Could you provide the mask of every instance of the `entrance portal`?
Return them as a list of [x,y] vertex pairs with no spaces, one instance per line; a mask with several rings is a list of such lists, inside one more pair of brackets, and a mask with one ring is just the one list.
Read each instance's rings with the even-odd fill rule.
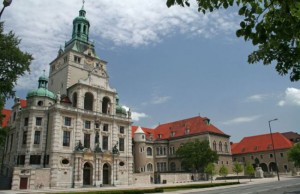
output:
[[111,173],[111,169],[109,164],[105,163],[103,166],[103,184],[106,185],[111,184],[111,178],[110,180]]
[[20,181],[20,187],[18,188],[23,189],[27,189],[28,182],[28,178],[21,178]]
[[87,161],[84,165],[83,172],[83,185],[92,185],[92,171],[93,173],[92,168],[92,167]]

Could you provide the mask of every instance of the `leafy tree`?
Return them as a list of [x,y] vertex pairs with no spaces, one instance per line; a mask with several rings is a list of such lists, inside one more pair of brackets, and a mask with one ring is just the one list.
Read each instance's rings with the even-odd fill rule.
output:
[[251,180],[251,179],[253,176],[255,172],[255,170],[252,164],[248,163],[247,163],[245,168],[245,172],[250,178],[250,182]]
[[242,172],[243,170],[242,165],[240,163],[236,162],[235,162],[233,166],[233,170],[232,168],[233,172],[235,172],[236,173],[238,178],[238,182],[239,182],[239,178],[238,174]]
[[216,162],[218,160],[218,156],[216,151],[212,151],[209,145],[209,141],[207,140],[201,141],[197,140],[188,142],[181,145],[176,152],[176,155],[181,159],[183,167],[187,170],[187,169],[192,170],[196,170],[199,172],[203,172],[205,165],[206,167],[208,163]]
[[[29,68],[30,64],[33,59],[32,55],[26,52],[22,52],[19,47],[21,40],[11,31],[6,34],[4,32],[4,23],[0,21],[0,89],[1,87],[0,94],[0,112],[3,108],[6,100],[11,97],[14,97],[15,93],[13,90],[14,87],[18,78],[23,75],[27,72],[31,72]],[[0,125],[2,121],[1,116],[0,121]]]
[[213,180],[213,176],[215,173],[215,165],[212,163],[208,163],[204,170],[204,172],[208,174],[209,176],[210,174],[211,182],[211,184]]
[[300,167],[300,143],[295,143],[297,144],[293,144],[295,145],[289,150],[288,155],[289,160],[293,161],[296,167]]
[[[226,9],[235,5],[237,5],[239,9],[238,14],[243,17],[242,21],[240,23],[240,27],[235,34],[239,37],[243,37],[247,41],[252,41],[252,45],[256,45],[257,50],[248,55],[248,62],[251,64],[261,61],[265,65],[276,64],[276,71],[281,75],[285,75],[289,73],[291,81],[298,81],[300,77],[300,2],[292,0],[263,0],[265,1],[257,0],[196,0],[198,5],[198,11],[204,14],[207,12],[212,12],[219,9]],[[177,4],[184,7],[190,5],[189,0],[167,0],[167,6],[169,7]]]
[[224,177],[225,179],[225,183],[226,181],[226,177],[228,174],[228,170],[226,166],[222,165],[220,169],[219,170],[219,175]]

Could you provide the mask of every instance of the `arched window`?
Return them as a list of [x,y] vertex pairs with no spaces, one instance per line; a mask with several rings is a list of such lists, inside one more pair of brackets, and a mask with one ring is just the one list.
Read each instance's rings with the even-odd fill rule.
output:
[[147,166],[147,171],[149,172],[153,171],[153,165],[150,163],[148,163]]
[[104,97],[102,101],[102,113],[109,114],[110,114],[110,99],[108,97]]
[[72,99],[72,103],[73,107],[77,107],[77,93],[75,93],[77,92],[73,93]]
[[222,146],[222,142],[220,140],[219,145],[219,151],[222,152],[223,150]]
[[217,150],[216,146],[216,142],[214,140],[213,145],[213,150],[216,151]]
[[152,148],[148,147],[147,150],[147,156],[152,156]]
[[93,94],[89,92],[88,91],[85,95],[84,100],[84,109],[87,110],[91,110],[92,112],[93,108]]
[[78,24],[77,29],[77,33],[80,33],[81,29],[81,24]]
[[226,141],[224,144],[224,146],[225,152],[228,153],[228,145]]
[[83,33],[86,34],[86,25],[84,25],[83,28]]
[[170,171],[175,172],[176,170],[176,166],[175,162],[171,162],[170,165]]

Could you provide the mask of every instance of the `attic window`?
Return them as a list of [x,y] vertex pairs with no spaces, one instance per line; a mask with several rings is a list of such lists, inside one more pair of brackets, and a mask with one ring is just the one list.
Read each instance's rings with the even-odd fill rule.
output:
[[210,119],[205,119],[204,121],[206,125],[210,125]]
[[162,134],[158,134],[158,138],[161,139],[162,138]]
[[188,129],[185,129],[185,134],[189,134],[190,133],[190,129],[186,128]]
[[254,149],[255,151],[258,150],[258,146],[255,146]]
[[171,132],[171,137],[174,137],[175,136],[175,132]]

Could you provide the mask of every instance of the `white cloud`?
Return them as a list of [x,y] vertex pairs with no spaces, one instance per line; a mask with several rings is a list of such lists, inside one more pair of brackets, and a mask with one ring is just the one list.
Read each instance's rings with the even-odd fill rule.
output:
[[[131,117],[133,121],[138,121],[142,118],[147,118],[148,116],[148,115],[144,113],[134,112],[135,111],[131,112]],[[121,106],[127,110],[125,111],[129,111],[130,109],[130,108],[124,105],[125,106]]]
[[[167,8],[165,1],[157,0],[145,1],[147,0],[129,0],[123,1],[99,0],[91,0],[86,1],[85,8],[87,12],[86,16],[89,20],[91,25],[90,34],[90,38],[95,40],[95,46],[108,41],[106,47],[122,46],[123,45],[136,47],[146,45],[160,43],[165,37],[170,36],[177,32],[190,36],[198,36],[206,38],[211,38],[217,35],[233,34],[238,25],[236,15],[223,10],[212,13],[202,14],[197,12],[196,5],[189,8],[182,8],[178,6]],[[14,1],[11,6],[5,9],[2,18],[5,22],[5,29],[14,31],[22,40],[22,49],[33,54],[35,59],[31,66],[31,74],[23,77],[19,80],[17,89],[31,89],[36,87],[37,78],[45,68],[47,75],[49,68],[48,64],[55,58],[60,45],[64,46],[64,42],[71,38],[72,22],[75,17],[78,16],[78,12],[82,5],[80,0],[74,1],[61,1],[57,0],[45,1],[27,0],[25,1]]]
[[287,88],[285,92],[284,99],[280,101],[279,102],[278,104],[279,106],[292,105],[300,106],[300,89],[294,88]]
[[267,98],[267,95],[261,94],[258,94],[250,96],[245,100],[248,102],[261,102]]
[[256,120],[260,118],[262,116],[258,115],[254,115],[254,116],[243,117],[239,117],[232,119],[228,121],[223,122],[224,125],[230,125],[235,124],[248,123]]
[[152,99],[151,103],[154,104],[161,104],[166,102],[171,98],[168,96],[162,96],[160,97],[156,96]]

